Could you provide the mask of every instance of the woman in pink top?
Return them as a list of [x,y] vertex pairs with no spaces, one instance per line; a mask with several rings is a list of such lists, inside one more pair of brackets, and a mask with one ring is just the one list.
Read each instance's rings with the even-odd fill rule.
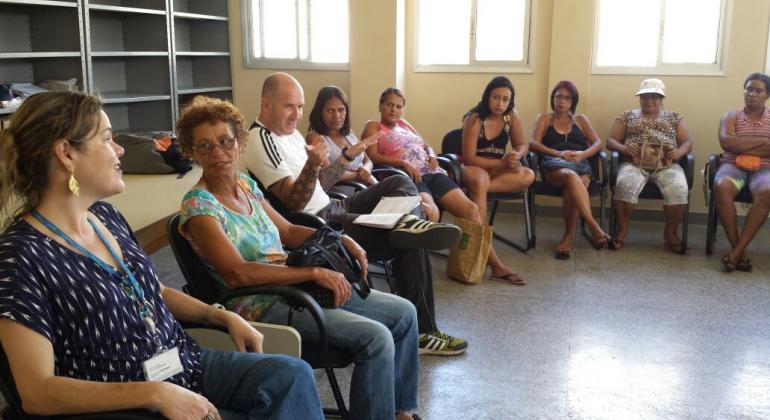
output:
[[[429,220],[437,221],[439,214],[436,202],[453,215],[480,223],[484,222],[478,208],[448,176],[444,170],[439,167],[435,152],[411,125],[401,117],[405,103],[405,97],[399,89],[392,87],[383,92],[379,101],[381,118],[380,122],[368,121],[361,138],[369,138],[380,133],[378,142],[368,147],[367,153],[372,161],[376,164],[392,166],[403,170],[412,178],[421,194],[424,208]],[[487,263],[491,269],[491,278],[505,281],[517,285],[525,285],[525,280],[502,263],[492,246]]]
[[[741,110],[725,112],[720,123],[719,140],[724,151],[715,178],[713,191],[718,214],[732,249],[721,261],[726,271],[751,271],[753,267],[750,261],[745,255],[746,248],[767,219],[770,209],[770,110],[765,106],[770,94],[770,76],[762,73],[752,73],[744,82],[744,106]],[[753,202],[747,214],[742,231],[738,231],[735,198],[746,184],[751,192]],[[737,164],[735,159],[741,155],[750,155],[759,158],[759,167],[748,169]]]

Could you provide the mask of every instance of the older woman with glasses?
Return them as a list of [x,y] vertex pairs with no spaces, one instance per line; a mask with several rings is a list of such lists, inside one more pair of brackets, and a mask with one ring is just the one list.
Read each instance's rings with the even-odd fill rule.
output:
[[[350,390],[350,410],[352,418],[375,419],[411,418],[409,411],[417,407],[418,366],[417,317],[415,308],[409,301],[394,295],[372,291],[365,300],[352,291],[351,285],[341,273],[318,267],[287,267],[284,246],[295,248],[304,242],[315,230],[289,223],[271,207],[253,180],[238,171],[238,162],[248,136],[243,127],[243,116],[232,103],[206,97],[197,97],[182,113],[177,123],[177,131],[182,148],[201,166],[203,172],[200,180],[183,198],[179,232],[189,239],[194,249],[207,264],[223,289],[265,284],[280,284],[289,285],[311,281],[333,292],[336,309],[323,309],[326,317],[327,337],[331,346],[347,350],[354,355],[355,364]],[[229,308],[249,320],[277,323],[286,322],[290,305],[278,296],[255,295],[233,299],[226,304]],[[319,340],[315,322],[308,311],[294,312],[292,326],[298,330],[305,341]],[[364,277],[368,269],[365,251],[350,237],[343,235],[343,243],[360,264]]]

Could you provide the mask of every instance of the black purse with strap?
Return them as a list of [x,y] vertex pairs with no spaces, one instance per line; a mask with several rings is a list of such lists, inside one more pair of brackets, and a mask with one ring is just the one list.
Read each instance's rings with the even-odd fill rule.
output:
[[[320,267],[341,273],[360,297],[366,300],[371,290],[366,279],[362,278],[359,264],[350,254],[342,241],[340,233],[328,226],[321,226],[298,247],[290,252],[286,262],[288,266],[297,267]],[[323,308],[335,308],[333,292],[319,285],[313,281],[309,281],[293,285],[310,294]]]

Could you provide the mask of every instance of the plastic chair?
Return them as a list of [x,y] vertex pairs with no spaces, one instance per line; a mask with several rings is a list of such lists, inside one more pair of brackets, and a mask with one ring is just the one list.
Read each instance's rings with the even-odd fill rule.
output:
[[[706,244],[705,249],[706,254],[711,255],[713,251],[713,247],[716,239],[717,228],[719,220],[713,190],[715,175],[719,166],[719,155],[712,153],[709,157],[704,169],[704,186],[709,207],[707,219]],[[739,192],[735,199],[735,202],[748,203],[753,203],[753,199],[747,184]]]
[[[694,166],[694,158],[692,154],[688,154],[677,162],[683,169],[686,177],[688,188],[688,201],[685,208],[682,223],[682,234],[680,254],[685,254],[687,250],[690,193],[693,184]],[[610,229],[614,236],[617,229],[617,225],[614,195],[620,161],[619,153],[613,150],[611,153],[609,183],[611,190]],[[662,199],[663,197],[658,187],[652,182],[648,182],[642,190],[639,196],[642,199]]]
[[[593,176],[588,188],[589,196],[594,197],[598,196],[600,199],[600,206],[599,211],[600,215],[599,224],[603,229],[605,224],[606,195],[605,190],[608,184],[609,176],[609,169],[606,152],[600,151],[589,159]],[[536,226],[537,206],[535,198],[538,195],[557,197],[563,197],[563,187],[558,187],[551,184],[542,179],[537,179],[529,189],[532,195],[530,202],[532,205],[532,246],[534,247],[536,243]],[[538,170],[539,162],[538,155],[533,152],[529,152],[528,157],[531,167],[538,178],[541,178]],[[581,233],[587,240],[592,241],[592,235],[587,231],[585,220],[581,218]]]
[[353,362],[353,355],[346,349],[331,346],[327,343],[325,315],[318,303],[306,293],[294,287],[279,285],[264,285],[233,289],[222,292],[217,288],[217,282],[202,261],[194,251],[189,243],[178,231],[180,216],[177,214],[170,219],[167,231],[169,242],[179,266],[187,282],[184,288],[185,292],[206,303],[225,303],[231,299],[241,296],[260,294],[278,295],[284,298],[291,307],[286,325],[291,325],[294,311],[308,310],[315,321],[319,336],[319,343],[302,342],[301,357],[315,369],[323,369],[327,375],[337,406],[336,410],[324,409],[325,413],[340,416],[344,419],[348,419],[349,415],[333,369],[345,368]]
[[[531,196],[528,188],[520,192],[509,193],[491,192],[487,193],[487,201],[491,204],[489,211],[488,224],[493,225],[500,201],[504,201],[521,200],[525,227],[525,236],[523,245],[499,234],[496,229],[493,232],[493,237],[498,240],[522,252],[526,252],[534,246],[534,229],[532,219],[532,206],[530,202]],[[460,158],[461,154],[462,136],[462,128],[450,130],[444,137],[442,141],[442,158],[439,162],[458,185],[462,186],[462,178],[461,180],[462,168]],[[528,167],[530,166],[526,158],[522,158],[522,164]]]

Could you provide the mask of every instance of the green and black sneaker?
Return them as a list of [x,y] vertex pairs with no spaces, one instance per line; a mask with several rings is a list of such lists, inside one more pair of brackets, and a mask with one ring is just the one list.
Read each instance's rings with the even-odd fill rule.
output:
[[468,345],[466,340],[450,336],[439,331],[433,331],[420,336],[418,343],[420,355],[428,355],[451,356],[462,354],[467,349]]

